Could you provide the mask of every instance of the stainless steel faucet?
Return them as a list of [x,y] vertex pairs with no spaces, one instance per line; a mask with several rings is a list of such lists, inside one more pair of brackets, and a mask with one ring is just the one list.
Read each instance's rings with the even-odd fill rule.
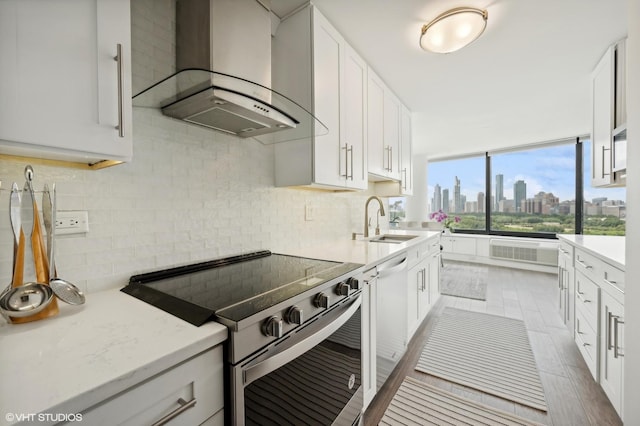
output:
[[[365,209],[364,216],[365,214],[364,225],[364,238],[367,238],[369,235],[369,226],[368,207],[371,200],[377,200],[379,204],[379,208],[380,216],[385,216],[385,212],[382,200],[377,196],[372,196],[367,199],[365,205]],[[379,228],[376,228],[376,235],[380,234],[379,233]]]

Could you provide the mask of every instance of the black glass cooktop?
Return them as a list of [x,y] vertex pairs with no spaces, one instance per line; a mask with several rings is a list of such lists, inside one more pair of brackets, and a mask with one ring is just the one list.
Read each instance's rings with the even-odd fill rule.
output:
[[362,266],[358,264],[336,262],[277,254],[266,251],[260,251],[247,254],[225,258],[138,275],[132,276],[128,284],[122,291],[153,305],[198,326],[217,317],[237,322],[319,285],[348,273]]

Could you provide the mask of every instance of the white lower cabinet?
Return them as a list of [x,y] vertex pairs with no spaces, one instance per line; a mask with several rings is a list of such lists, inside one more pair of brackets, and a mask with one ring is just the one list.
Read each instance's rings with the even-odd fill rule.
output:
[[455,236],[452,235],[448,236],[442,236],[441,241],[443,246],[443,250],[448,253],[459,255],[467,255],[476,256],[476,239],[472,236],[461,236],[457,235]]
[[624,382],[624,305],[606,291],[602,291],[601,296],[601,300],[600,321],[602,328],[600,335],[600,384],[606,394],[619,415],[623,418],[623,399],[622,397]]
[[[364,409],[366,409],[403,354],[407,344],[439,296],[440,242],[438,237],[409,248],[406,252],[396,252],[397,256],[364,272],[363,277],[362,334],[362,380],[364,395]],[[399,323],[403,311],[407,312],[407,322]]]
[[574,338],[575,326],[575,272],[573,264],[573,247],[562,241],[559,247],[558,264],[558,304],[561,316],[563,321],[571,333]]
[[94,425],[151,425],[158,424],[181,425],[224,425],[223,347],[219,345],[156,376],[121,393],[110,399],[83,412],[82,417],[83,423]]
[[575,302],[575,317],[574,338],[579,350],[595,380],[599,383],[620,417],[624,420],[623,394],[624,378],[624,303],[625,271],[609,263],[605,254],[598,255],[592,251],[587,251],[579,245],[572,246],[561,240],[559,256],[559,288],[565,283],[574,284],[575,298],[564,303]]
[[428,259],[423,259],[409,270],[407,283],[408,301],[407,311],[408,319],[408,341],[415,332],[419,325],[429,306],[428,275]]
[[408,251],[408,256],[410,260],[407,283],[408,300],[407,311],[408,326],[407,329],[408,334],[407,341],[409,341],[428,313],[439,297],[440,250],[440,240],[436,238],[420,245]]

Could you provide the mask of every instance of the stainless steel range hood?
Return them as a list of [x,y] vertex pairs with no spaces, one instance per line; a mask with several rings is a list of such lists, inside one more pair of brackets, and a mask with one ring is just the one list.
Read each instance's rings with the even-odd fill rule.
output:
[[176,0],[176,67],[179,71],[137,94],[132,98],[134,107],[160,108],[165,115],[241,137],[254,137],[265,144],[282,142],[327,133],[326,127],[301,106],[283,95],[271,90],[271,17],[269,0]]

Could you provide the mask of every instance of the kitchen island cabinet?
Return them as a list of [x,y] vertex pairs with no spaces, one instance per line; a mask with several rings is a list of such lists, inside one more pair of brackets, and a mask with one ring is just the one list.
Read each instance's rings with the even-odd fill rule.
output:
[[619,415],[624,420],[623,392],[624,380],[624,299],[625,277],[625,237],[572,235],[558,235],[561,250],[559,254],[560,258],[573,253],[572,263],[564,262],[564,269],[569,272],[559,277],[560,284],[569,277],[575,277],[575,341],[594,379],[599,383]]
[[56,1],[37,1],[3,0],[0,4],[0,94],[0,154],[6,155],[70,161],[98,168],[132,159],[132,132],[130,10],[130,0]]
[[[23,414],[86,414],[86,424],[114,424],[117,416],[124,422],[151,418],[155,421],[178,407],[178,397],[188,402],[195,397],[199,403],[192,409],[187,409],[184,415],[195,419],[197,425],[214,415],[221,417],[222,362],[220,345],[227,337],[227,328],[214,322],[196,327],[117,290],[109,290],[88,295],[86,304],[81,306],[61,306],[59,316],[25,324],[0,324],[0,338],[3,348],[0,352],[0,362],[3,380],[21,387],[6,386],[0,387],[0,402],[7,413]],[[12,424],[18,422],[18,418],[9,419],[5,415],[0,418],[0,424]],[[30,368],[11,368],[23,364]],[[103,418],[103,414],[108,407],[108,417]],[[56,424],[52,421],[37,424]]]

